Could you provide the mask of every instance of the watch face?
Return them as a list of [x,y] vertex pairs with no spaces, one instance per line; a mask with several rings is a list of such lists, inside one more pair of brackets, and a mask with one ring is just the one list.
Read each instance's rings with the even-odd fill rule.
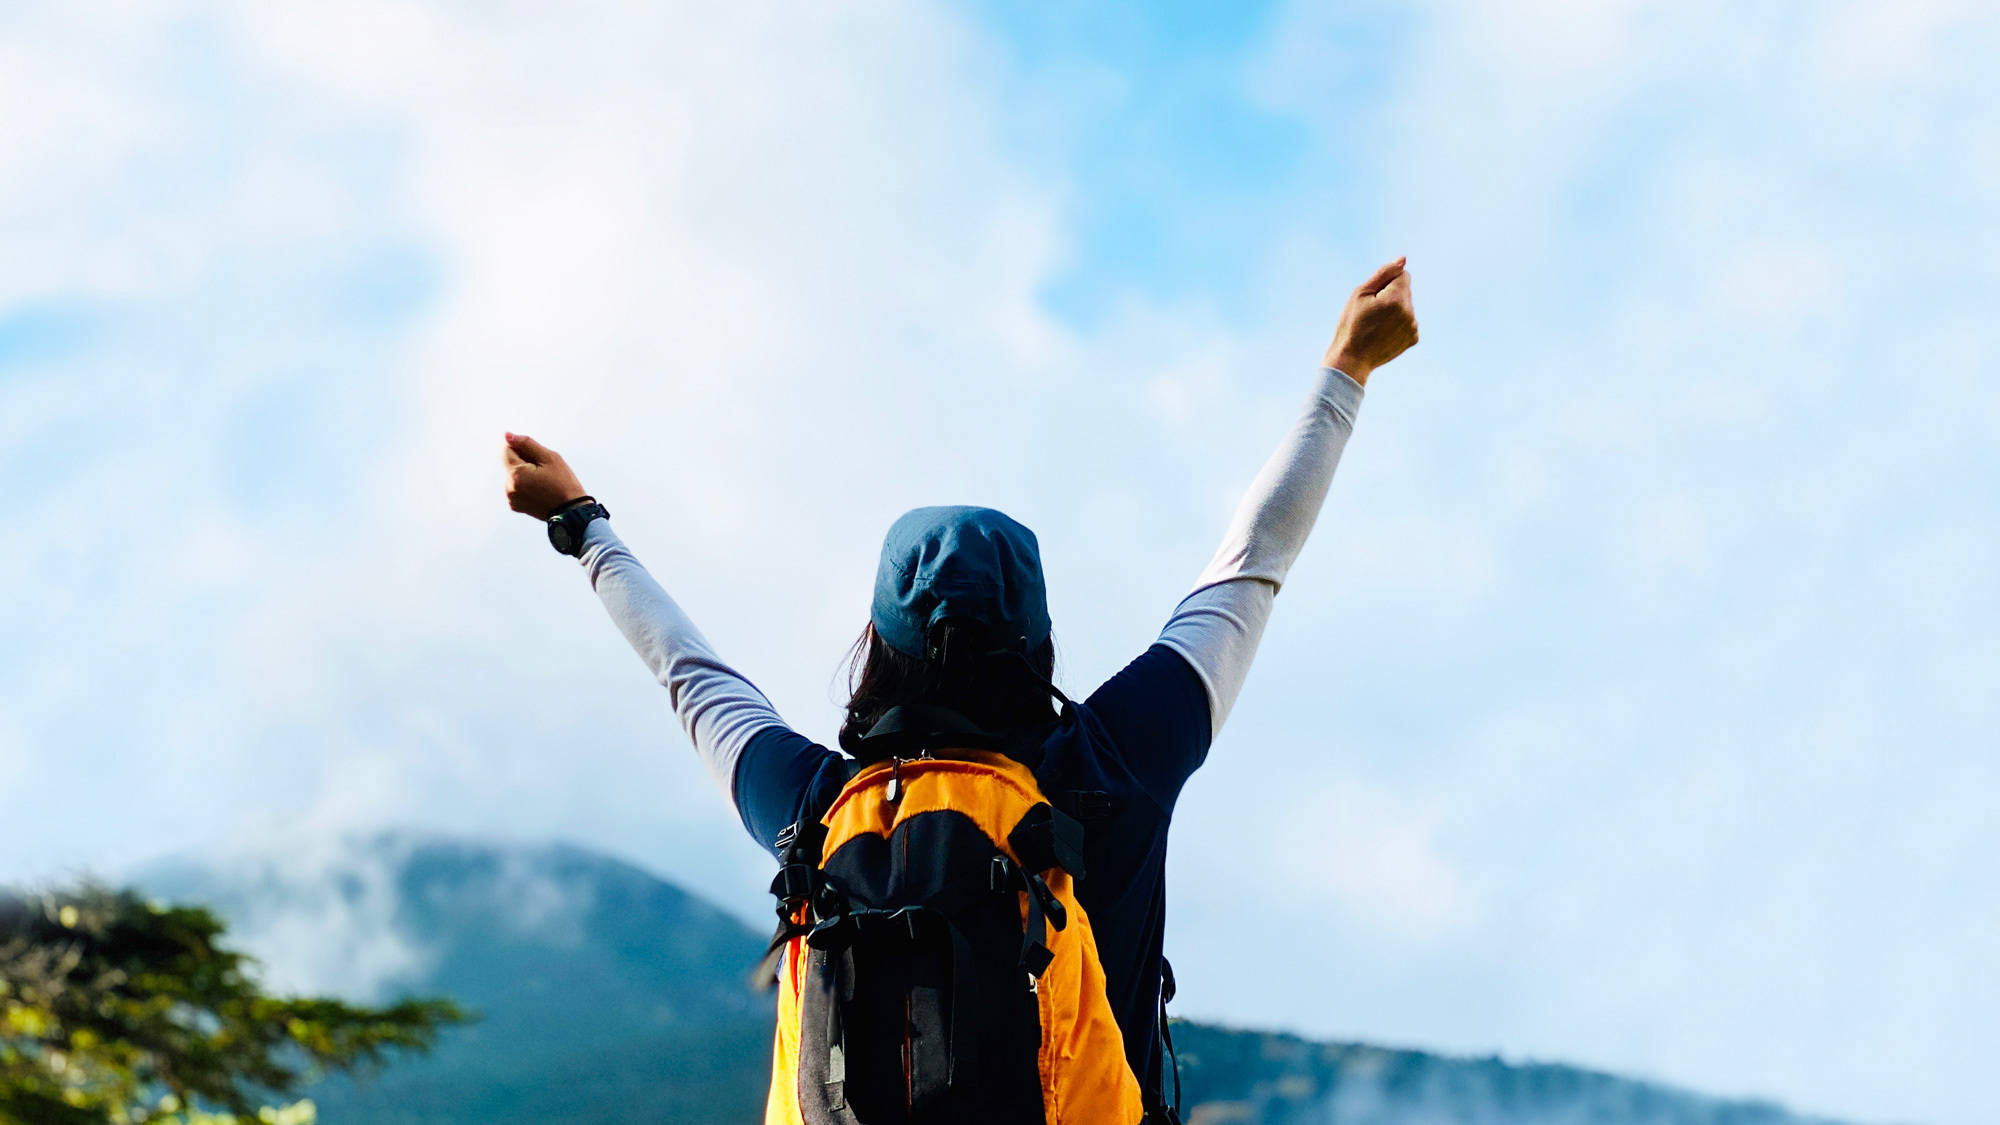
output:
[[567,521],[557,520],[550,523],[550,540],[557,550],[567,553],[572,547],[570,530]]

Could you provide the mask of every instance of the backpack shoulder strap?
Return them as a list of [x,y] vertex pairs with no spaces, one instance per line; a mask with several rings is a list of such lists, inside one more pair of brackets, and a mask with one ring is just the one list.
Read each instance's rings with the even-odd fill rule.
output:
[[[1181,1085],[1177,1059],[1172,1042],[1167,1006],[1174,998],[1177,990],[1171,963],[1162,956],[1161,965],[1162,974],[1158,1014],[1158,1034],[1152,1048],[1153,1054],[1163,1065],[1160,1080],[1157,1084],[1150,1084],[1141,1092],[1145,1113],[1141,1125],[1181,1125]],[[1165,1070],[1171,1068],[1173,1091],[1172,1101],[1168,1102],[1165,1096]]]
[[823,770],[808,784],[794,822],[781,831],[776,841],[780,866],[769,891],[776,898],[777,928],[763,956],[751,975],[751,985],[760,990],[777,984],[777,970],[785,948],[792,940],[809,932],[812,927],[803,921],[803,909],[819,891],[823,879],[819,870],[826,833],[822,820],[849,780],[858,772],[859,763],[845,759],[830,770]]

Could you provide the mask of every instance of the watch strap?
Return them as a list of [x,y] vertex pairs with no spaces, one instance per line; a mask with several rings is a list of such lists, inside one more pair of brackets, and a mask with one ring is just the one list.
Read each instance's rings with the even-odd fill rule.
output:
[[587,496],[568,503],[548,519],[548,534],[552,547],[562,554],[577,558],[581,554],[588,525],[594,519],[609,519],[608,509],[593,498]]

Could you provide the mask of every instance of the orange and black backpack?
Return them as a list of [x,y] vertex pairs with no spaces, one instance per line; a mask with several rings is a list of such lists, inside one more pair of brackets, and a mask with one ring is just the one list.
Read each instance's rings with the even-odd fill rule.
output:
[[1029,768],[997,747],[952,748],[954,726],[976,745],[983,733],[952,711],[915,706],[894,709],[881,727],[947,731],[860,766],[824,810],[809,809],[779,838],[781,867],[771,889],[779,900],[779,927],[760,977],[778,977],[778,1020],[766,1125],[1025,1125],[1138,1125],[1143,1120],[1167,1120],[1141,1092],[1110,1005],[1090,921],[1075,896],[1075,882],[1083,877],[1083,823],[1050,804]]

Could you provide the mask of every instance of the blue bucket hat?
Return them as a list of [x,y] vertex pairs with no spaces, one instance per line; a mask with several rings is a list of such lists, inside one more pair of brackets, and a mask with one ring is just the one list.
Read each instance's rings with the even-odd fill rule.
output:
[[931,629],[948,619],[972,621],[983,625],[994,643],[1026,653],[1048,638],[1051,629],[1037,539],[1030,530],[997,510],[968,505],[918,508],[897,519],[886,536],[877,573],[871,615],[875,631],[889,646],[911,657],[926,658]]

